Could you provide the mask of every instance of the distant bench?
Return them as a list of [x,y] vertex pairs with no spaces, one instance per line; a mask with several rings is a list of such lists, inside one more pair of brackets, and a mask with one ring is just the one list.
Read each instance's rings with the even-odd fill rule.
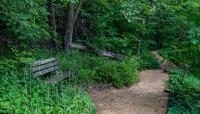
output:
[[61,81],[70,76],[71,76],[70,72],[68,72],[62,73],[61,69],[60,69],[58,60],[55,58],[49,58],[51,59],[40,60],[35,62],[30,65],[31,67],[31,71],[33,78],[41,77],[42,76],[48,74],[50,74],[52,77],[46,80],[47,83],[57,83]]

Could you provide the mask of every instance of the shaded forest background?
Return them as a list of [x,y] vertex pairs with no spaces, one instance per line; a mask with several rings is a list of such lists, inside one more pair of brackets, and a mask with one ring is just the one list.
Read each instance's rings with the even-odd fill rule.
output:
[[[9,111],[14,112],[19,108],[19,111],[32,113],[31,108],[34,109],[36,108],[30,104],[25,108],[21,109],[20,107],[16,108],[16,102],[18,103],[23,101],[10,102],[10,104],[15,104],[12,108],[8,108],[8,103],[5,99],[16,99],[4,94],[11,92],[4,88],[7,82],[17,84],[21,87],[25,86],[19,82],[9,82],[13,79],[19,80],[23,77],[29,77],[27,65],[36,60],[57,56],[61,62],[63,70],[73,70],[80,76],[79,81],[72,85],[82,84],[87,81],[92,82],[104,82],[111,83],[118,88],[125,85],[130,85],[138,80],[137,70],[159,68],[159,64],[148,51],[158,50],[162,56],[176,64],[179,68],[171,71],[172,78],[168,81],[169,88],[173,94],[169,108],[169,113],[176,114],[186,112],[196,114],[200,113],[200,84],[199,80],[200,76],[200,4],[200,0],[164,0],[160,1],[156,0],[125,0],[127,1],[119,0],[14,0],[0,0],[0,72],[2,77],[1,80],[1,93],[4,98],[0,99],[0,112],[9,113]],[[91,53],[81,52],[74,50],[72,44],[77,44],[82,46],[86,46],[91,50],[102,50],[120,54],[129,58],[121,62],[99,57]],[[79,107],[79,103],[75,103],[76,107],[66,111],[62,106],[54,111],[62,109],[68,113],[77,112],[86,112],[93,110],[92,103],[86,103],[91,102],[85,92],[74,92],[69,86],[67,92],[71,93],[68,98],[73,102],[74,95],[85,94],[85,99],[78,98],[84,105]],[[47,105],[38,102],[44,98],[37,95],[33,98],[37,99],[35,104],[40,104],[42,107]],[[47,86],[41,90],[39,85],[34,91],[40,90],[43,91],[49,91],[51,88]],[[123,75],[131,76],[121,81]],[[47,110],[51,109],[52,101],[48,105]],[[124,74],[120,69],[128,70]],[[58,106],[59,102],[55,102],[54,107]],[[110,77],[106,75],[113,70]],[[24,93],[19,89],[19,95]],[[63,99],[57,96],[58,101]],[[31,79],[22,78],[27,81]],[[93,68],[93,63],[97,64]],[[29,95],[26,99],[31,99]],[[70,105],[65,103],[66,107]],[[39,111],[44,111],[44,108]]]

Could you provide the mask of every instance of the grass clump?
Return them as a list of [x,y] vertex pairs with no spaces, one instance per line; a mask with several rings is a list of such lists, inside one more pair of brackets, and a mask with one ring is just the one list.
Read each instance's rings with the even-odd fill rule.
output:
[[168,88],[170,93],[169,101],[169,105],[168,114],[199,114],[200,112],[200,80],[193,75],[185,72],[186,71],[179,70],[175,69],[177,70],[172,70],[170,74],[170,78],[167,84],[168,84]]

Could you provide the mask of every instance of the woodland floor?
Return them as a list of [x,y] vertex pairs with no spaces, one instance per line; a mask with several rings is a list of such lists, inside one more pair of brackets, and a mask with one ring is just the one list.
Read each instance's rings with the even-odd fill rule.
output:
[[113,88],[105,89],[107,88],[101,89],[96,88],[98,87],[93,87],[90,89],[90,93],[92,97],[94,103],[95,103],[97,111],[97,114],[164,114],[166,113],[167,105],[168,98],[166,93],[164,92],[165,88],[165,81],[168,80],[168,74],[163,72],[164,71],[160,69],[158,70],[145,70],[141,72],[140,73],[140,80],[137,84],[127,88],[117,89]]

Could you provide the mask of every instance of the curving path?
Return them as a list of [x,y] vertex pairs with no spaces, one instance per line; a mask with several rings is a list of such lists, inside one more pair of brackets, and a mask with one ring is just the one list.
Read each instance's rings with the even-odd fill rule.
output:
[[166,93],[164,92],[165,88],[165,82],[168,78],[168,75],[161,70],[145,70],[140,73],[140,81],[138,84],[128,88],[118,89],[111,88],[111,89],[98,90],[93,88],[90,91],[90,93],[96,106],[97,110],[97,114],[165,114],[166,112],[168,98]]

